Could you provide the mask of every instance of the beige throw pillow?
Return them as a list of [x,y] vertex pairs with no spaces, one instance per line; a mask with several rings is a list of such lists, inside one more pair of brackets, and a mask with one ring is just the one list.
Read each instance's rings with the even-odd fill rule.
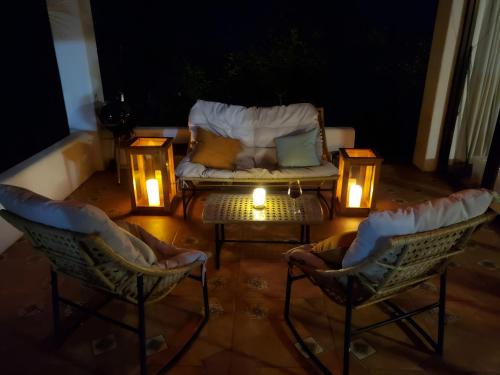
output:
[[191,162],[201,164],[209,168],[232,170],[235,168],[236,159],[242,148],[241,142],[239,140],[220,136],[202,128],[198,128],[196,134],[196,142],[194,150],[191,156]]

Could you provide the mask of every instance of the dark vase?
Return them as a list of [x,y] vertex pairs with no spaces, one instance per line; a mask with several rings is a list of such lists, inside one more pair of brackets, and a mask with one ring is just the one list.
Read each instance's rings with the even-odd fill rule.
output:
[[99,118],[104,128],[109,130],[114,133],[123,134],[130,132],[133,126],[132,123],[132,111],[130,105],[125,101],[122,93],[119,101],[112,101],[105,104],[101,109],[99,113]]

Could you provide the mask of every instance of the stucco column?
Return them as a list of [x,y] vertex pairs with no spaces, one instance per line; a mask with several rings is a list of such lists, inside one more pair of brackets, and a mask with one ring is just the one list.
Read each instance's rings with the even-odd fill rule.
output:
[[101,154],[101,144],[98,134],[98,122],[95,110],[95,102],[103,102],[103,93],[91,9],[89,0],[47,0],[47,5],[63,94],[70,132],[83,131],[95,132],[95,140],[94,161],[96,169],[103,169],[103,162]]
[[424,171],[435,171],[437,166],[442,129],[444,123],[456,56],[459,46],[462,21],[466,4],[466,0],[439,0],[430,55],[427,71],[425,86],[420,114],[416,141],[413,159],[413,163],[420,169]]

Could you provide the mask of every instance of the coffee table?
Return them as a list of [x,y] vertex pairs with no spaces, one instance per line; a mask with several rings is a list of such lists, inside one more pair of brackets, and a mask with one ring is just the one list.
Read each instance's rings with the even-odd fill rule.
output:
[[[296,213],[294,209],[294,202],[287,194],[283,193],[268,194],[266,198],[266,207],[262,209],[253,209],[252,194],[230,193],[211,193],[207,199],[204,206],[202,217],[203,223],[214,224],[215,229],[216,269],[220,268],[220,252],[224,242],[267,243],[280,243],[301,244],[310,242],[310,224],[320,224],[323,220],[323,209],[316,194],[304,194],[296,200]],[[250,240],[228,239],[225,236],[224,224],[248,223],[249,222],[276,223],[283,223],[300,224],[300,240]]]

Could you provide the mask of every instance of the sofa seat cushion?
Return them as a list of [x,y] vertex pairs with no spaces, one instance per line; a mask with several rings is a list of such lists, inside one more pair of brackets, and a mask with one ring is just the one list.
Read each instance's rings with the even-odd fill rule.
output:
[[261,168],[253,168],[242,170],[227,170],[208,168],[200,164],[191,162],[189,156],[186,156],[179,164],[176,169],[176,176],[183,179],[196,178],[211,178],[234,179],[297,179],[301,179],[316,177],[329,177],[338,175],[338,169],[330,162],[322,160],[320,166],[273,169]]
[[111,249],[128,261],[147,267],[155,263],[157,259],[154,253],[147,245],[139,246],[131,242],[128,233],[116,224],[100,209],[91,205],[73,201],[55,201],[20,187],[0,184],[0,204],[9,211],[26,219],[49,226],[86,234],[98,234]]

